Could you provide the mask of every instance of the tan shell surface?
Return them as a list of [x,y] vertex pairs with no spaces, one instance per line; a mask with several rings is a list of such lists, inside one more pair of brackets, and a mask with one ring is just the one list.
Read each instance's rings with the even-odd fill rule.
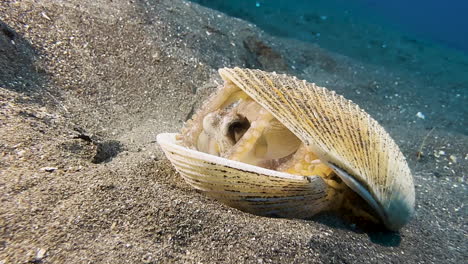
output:
[[335,166],[350,175],[357,182],[368,190],[381,210],[380,216],[388,228],[396,230],[408,222],[414,210],[415,194],[411,172],[403,155],[396,144],[382,126],[354,103],[329,90],[290,76],[254,70],[236,68],[232,69],[225,68],[218,71],[225,81],[233,83],[245,92],[289,129],[309,147],[320,159],[331,167]]
[[176,134],[167,133],[157,135],[157,140],[170,161],[187,183],[211,197],[216,199],[228,205],[256,215],[298,218],[306,218],[314,215],[319,212],[329,208],[332,202],[329,198],[327,193],[328,187],[320,176],[301,176],[265,169],[201,152],[178,145],[176,139]]

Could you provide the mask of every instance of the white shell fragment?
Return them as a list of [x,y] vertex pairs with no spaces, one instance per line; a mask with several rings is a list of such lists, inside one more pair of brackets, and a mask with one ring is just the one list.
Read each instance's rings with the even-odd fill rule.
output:
[[226,204],[254,214],[306,218],[321,211],[349,206],[354,209],[360,205],[347,200],[346,190],[354,191],[372,208],[373,212],[388,229],[397,230],[408,222],[414,211],[415,194],[411,173],[404,157],[396,144],[379,124],[355,104],[332,91],[286,75],[239,68],[230,69],[226,68],[218,70],[225,83],[205,104],[186,125],[180,134],[160,134],[157,139],[170,161],[189,184]]

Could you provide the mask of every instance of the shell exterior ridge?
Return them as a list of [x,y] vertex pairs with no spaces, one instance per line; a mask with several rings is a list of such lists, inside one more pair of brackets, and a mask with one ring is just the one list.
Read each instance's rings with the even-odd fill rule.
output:
[[219,71],[224,81],[234,83],[274,116],[316,153],[323,162],[335,164],[360,181],[366,183],[372,196],[377,200],[389,219],[386,224],[389,229],[398,229],[407,222],[413,213],[415,196],[413,182],[410,170],[404,157],[399,148],[390,136],[379,123],[355,104],[341,96],[322,87],[282,74],[274,74],[256,70],[236,68],[232,69],[224,68]]
[[327,185],[320,176],[303,176],[274,171],[208,154],[177,145],[176,134],[170,133],[164,133],[157,136],[157,141],[161,146],[164,152],[176,169],[187,182],[195,188],[228,205],[258,215],[303,218],[309,217],[332,206],[333,202]]

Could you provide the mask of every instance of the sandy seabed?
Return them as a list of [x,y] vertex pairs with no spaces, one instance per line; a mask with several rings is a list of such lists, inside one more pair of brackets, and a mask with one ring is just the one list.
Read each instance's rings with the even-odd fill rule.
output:
[[[328,51],[315,44],[273,37],[246,22],[182,0],[124,1],[85,0],[81,1],[2,1],[0,14],[0,263],[156,263],[167,262],[196,263],[460,263],[468,258],[466,216],[467,126],[467,85],[468,59],[456,53],[409,40],[390,54],[403,54],[401,70],[363,62]],[[337,91],[361,106],[385,127],[400,146],[413,171],[417,195],[416,213],[411,222],[398,233],[367,229],[332,214],[323,214],[308,220],[282,219],[258,217],[225,206],[190,188],[174,171],[155,142],[156,133],[175,132],[221,81],[217,74],[218,67],[249,67],[291,74]],[[418,159],[416,155],[420,150],[424,155]],[[391,55],[374,53],[383,58]],[[420,111],[426,119],[416,116]]]

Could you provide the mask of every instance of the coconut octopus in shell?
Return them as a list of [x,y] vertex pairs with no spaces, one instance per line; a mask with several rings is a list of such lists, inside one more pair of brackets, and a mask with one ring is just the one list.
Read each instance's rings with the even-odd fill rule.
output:
[[183,127],[180,133],[165,133],[157,135],[157,141],[172,164],[188,184],[227,205],[256,215],[295,218],[308,218],[320,212],[330,210],[346,210],[356,215],[382,223],[388,229],[397,231],[408,222],[414,212],[415,194],[411,172],[403,155],[396,144],[382,126],[354,103],[330,90],[287,75],[266,72],[258,70],[235,68],[223,68],[218,71],[224,82]]

